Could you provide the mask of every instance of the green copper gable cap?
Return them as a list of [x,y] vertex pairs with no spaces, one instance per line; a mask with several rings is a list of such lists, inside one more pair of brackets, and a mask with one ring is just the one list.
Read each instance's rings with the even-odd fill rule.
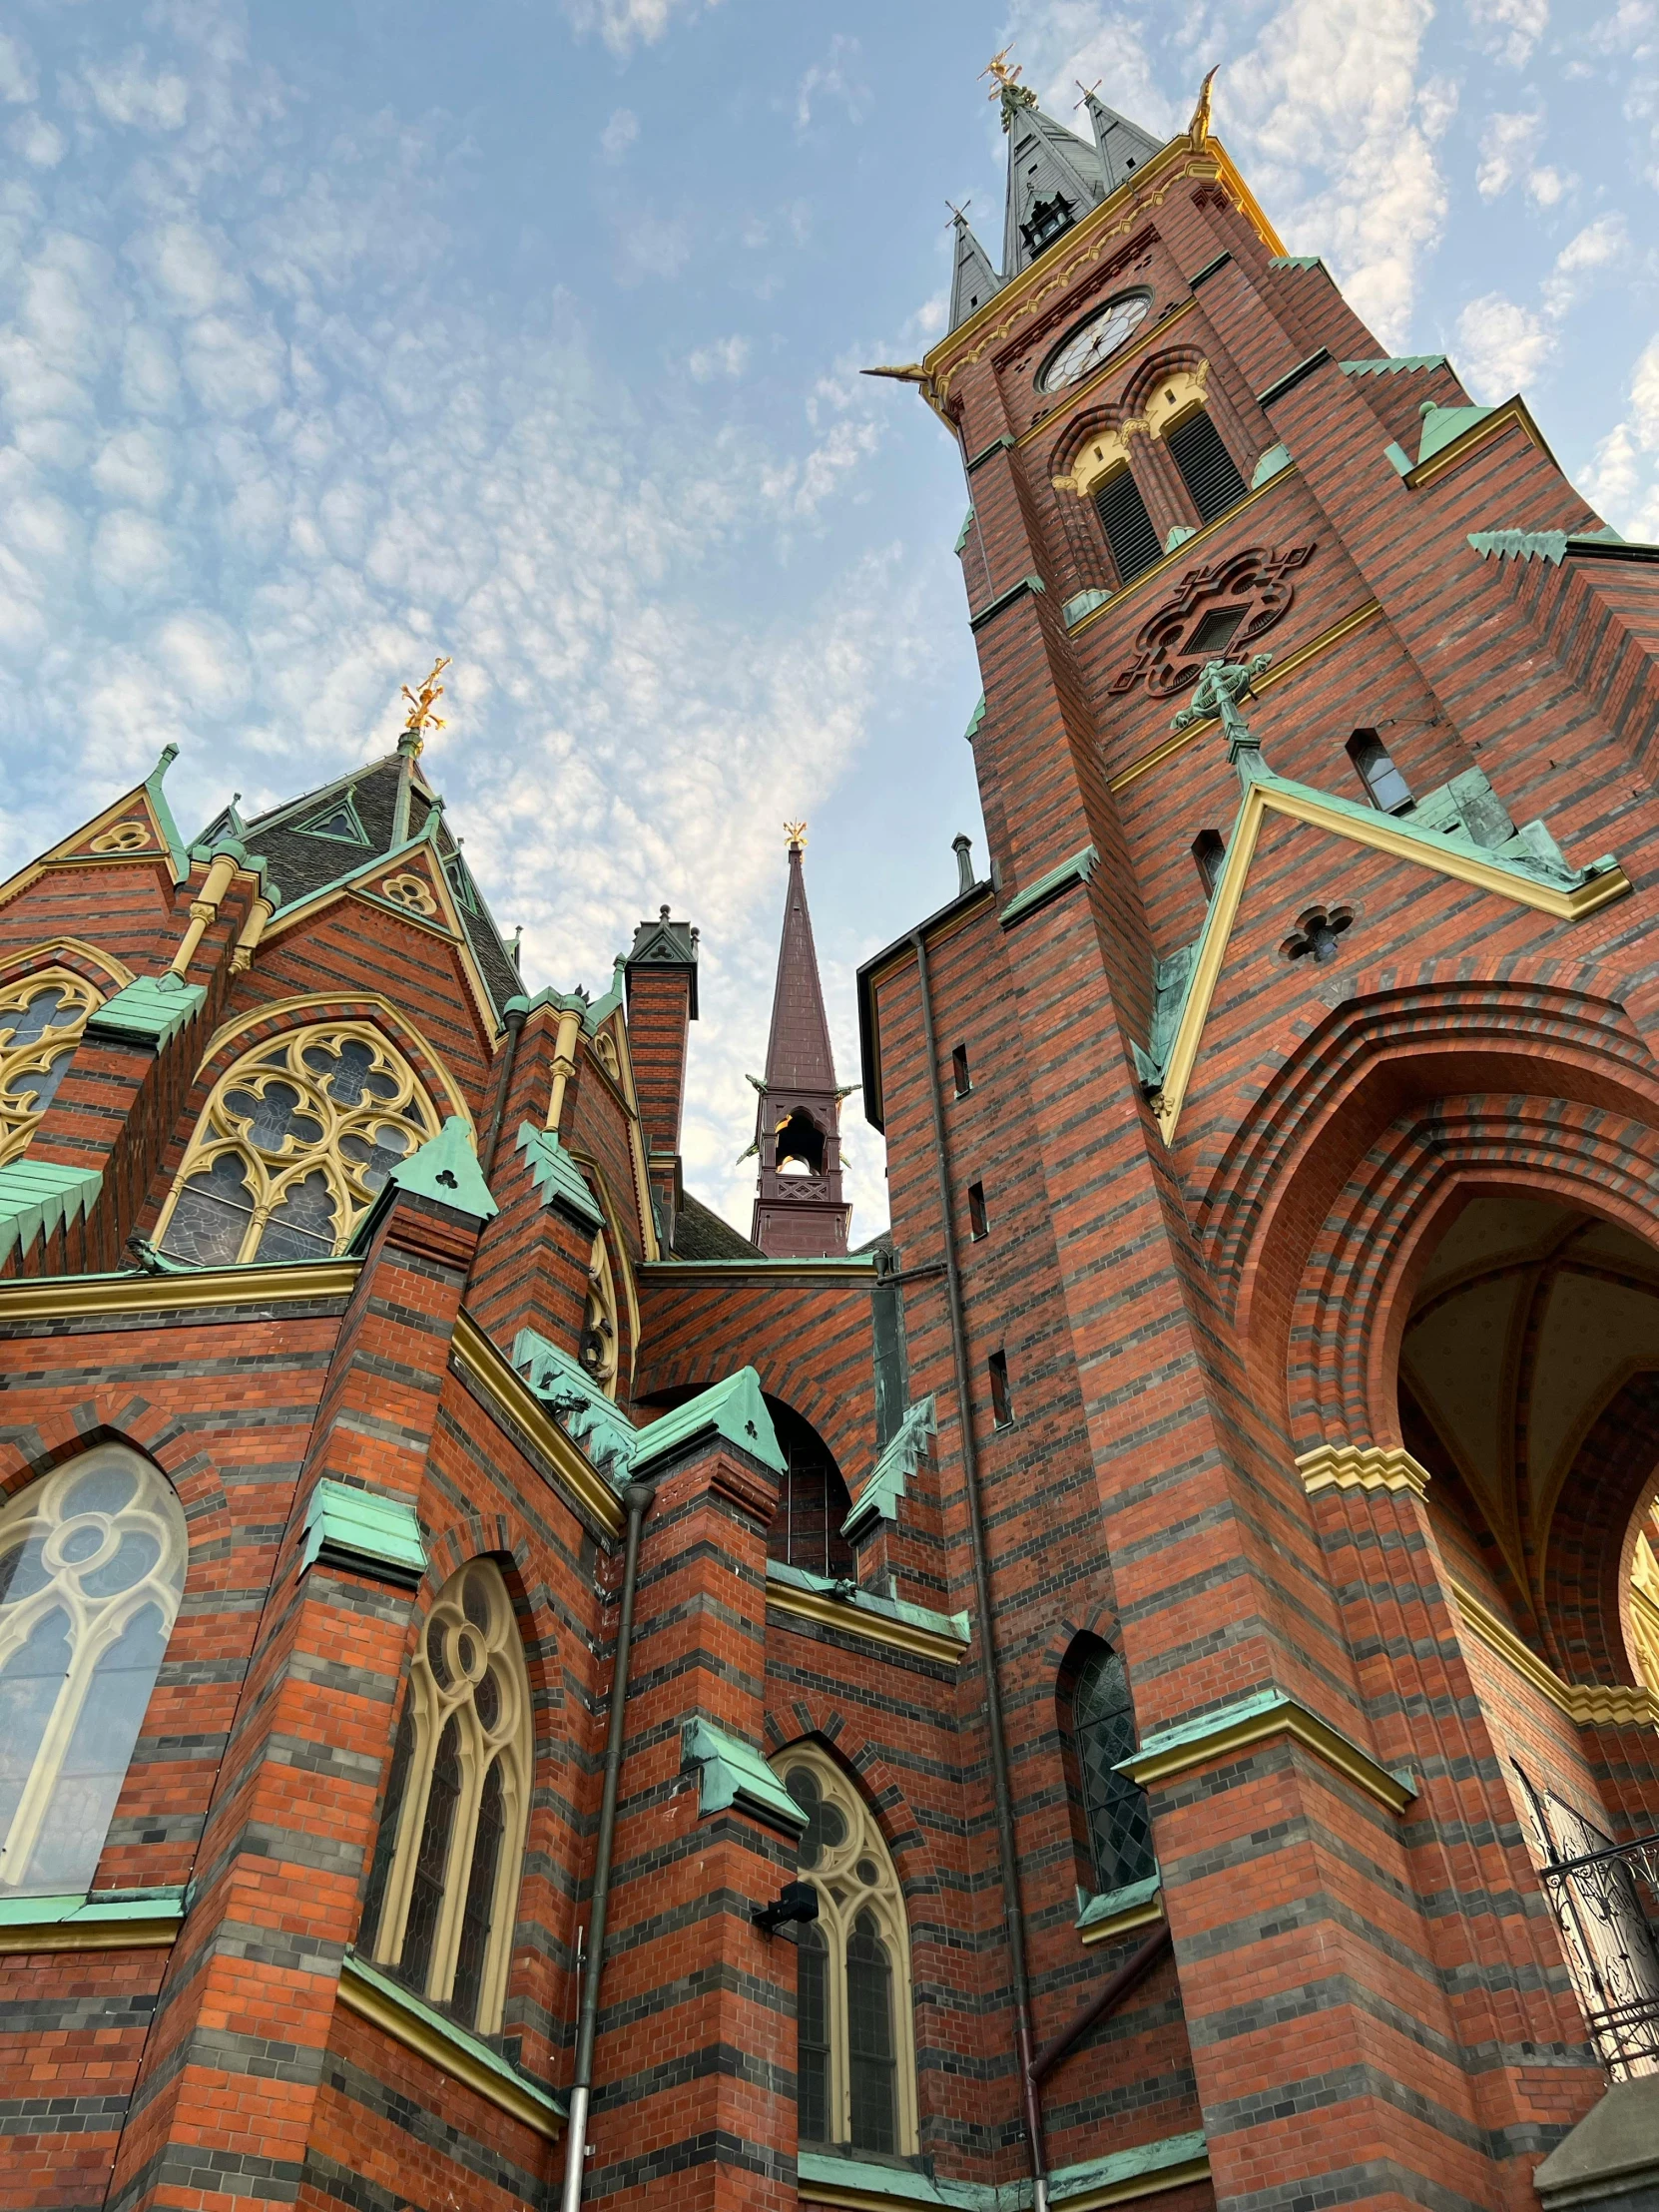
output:
[[456,1115],[446,1119],[441,1130],[390,1171],[387,1186],[425,1198],[485,1222],[498,1212],[478,1163],[466,1123]]
[[159,1053],[193,1018],[207,995],[202,985],[188,984],[171,971],[159,977],[139,976],[94,1010],[86,1025],[87,1035],[119,1038],[123,1042],[148,1044]]
[[1494,412],[1493,408],[1478,406],[1443,406],[1426,400],[1421,407],[1422,424],[1416,465],[1420,465],[1470,430]]
[[414,1508],[408,1501],[377,1494],[328,1477],[317,1482],[308,1502],[303,1526],[300,1572],[318,1561],[410,1589],[418,1585],[427,1567],[427,1553]]
[[179,746],[170,743],[163,750],[143,787],[168,846],[175,883],[183,883],[189,877],[190,867],[184,841],[165,795],[164,784],[166,773],[178,756]]
[[632,1460],[635,1480],[708,1437],[720,1436],[782,1477],[788,1467],[762,1394],[759,1379],[754,1367],[745,1367],[726,1381],[707,1389],[639,1431]]
[[579,1167],[554,1132],[538,1129],[527,1121],[520,1124],[515,1147],[524,1154],[542,1204],[556,1206],[582,1226],[595,1231],[604,1229],[605,1218]]
[[746,1812],[760,1815],[797,1836],[808,1826],[808,1816],[779,1780],[759,1751],[740,1738],[700,1716],[684,1723],[682,1734],[683,1764],[700,1768],[700,1815],[708,1815],[735,1806]]

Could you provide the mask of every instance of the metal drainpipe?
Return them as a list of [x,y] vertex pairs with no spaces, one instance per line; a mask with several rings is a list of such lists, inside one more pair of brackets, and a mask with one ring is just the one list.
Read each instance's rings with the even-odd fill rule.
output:
[[985,1700],[1015,2015],[1016,2060],[1033,2183],[1033,2212],[1048,2212],[1048,2187],[1040,2098],[1033,2068],[1033,2043],[1016,1846],[985,1541],[973,1431],[961,1290],[956,1252],[945,1119],[939,1077],[926,948],[919,928],[909,935],[916,953],[935,1147],[947,1297],[958,1405],[964,1482],[976,1603],[982,1641]]
[[567,2157],[560,2212],[578,2212],[582,2197],[593,2059],[605,1948],[611,1867],[625,1730],[625,1717],[641,1529],[655,1492],[649,1485],[631,1483],[622,1495],[628,1516],[616,1658],[614,1667],[588,1938],[588,1960],[581,2001],[567,2125]]

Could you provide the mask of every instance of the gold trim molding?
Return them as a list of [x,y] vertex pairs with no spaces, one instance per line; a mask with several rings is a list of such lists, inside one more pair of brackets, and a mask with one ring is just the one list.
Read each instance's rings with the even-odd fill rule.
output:
[[955,1639],[914,1624],[865,1611],[849,1603],[787,1585],[768,1576],[766,1591],[767,1609],[832,1627],[840,1632],[954,1667],[959,1664],[967,1648]]
[[1160,1783],[1282,1734],[1290,1736],[1389,1811],[1400,1815],[1416,1796],[1416,1791],[1311,1710],[1288,1698],[1278,1698],[1274,1703],[1206,1733],[1137,1756],[1121,1768],[1143,1786]]
[[1202,358],[1195,369],[1183,368],[1172,372],[1167,382],[1161,381],[1140,413],[1086,441],[1068,474],[1051,478],[1053,489],[1087,499],[1112,471],[1129,464],[1129,438],[1136,433],[1155,440],[1184,413],[1206,402],[1209,361]]
[[1578,1725],[1594,1724],[1659,1726],[1659,1704],[1649,1690],[1627,1685],[1592,1685],[1567,1683],[1496,1615],[1454,1578],[1448,1577],[1448,1585],[1462,1624],[1498,1658]]
[[1497,406],[1491,413],[1430,457],[1410,470],[1404,480],[1411,489],[1423,489],[1442,475],[1459,466],[1480,446],[1511,426],[1519,427],[1526,439],[1553,461],[1553,456],[1523,399],[1517,395]]
[[526,2088],[519,2089],[508,2075],[491,2067],[458,2036],[452,2036],[358,1970],[349,1955],[342,1962],[338,1986],[339,2003],[439,2069],[546,2140],[556,2140],[563,2134],[563,2122]]
[[1086,1946],[1147,1927],[1163,1923],[1167,1917],[1161,1888],[1150,1900],[1103,1919],[1099,1923],[1079,1932],[1079,1941]]
[[1329,1488],[1399,1491],[1405,1488],[1422,1497],[1429,1479],[1427,1472],[1402,1448],[1360,1447],[1353,1445],[1335,1446],[1326,1444],[1297,1457],[1296,1464],[1309,1496]]
[[567,1501],[614,1536],[622,1532],[624,1514],[616,1494],[550,1414],[498,1349],[463,1308],[457,1318],[451,1340],[451,1357],[456,1367],[495,1402],[505,1417],[522,1429],[543,1457],[550,1462],[570,1494]]
[[165,1314],[260,1304],[323,1301],[348,1298],[356,1285],[362,1262],[346,1259],[267,1267],[253,1265],[173,1276],[143,1274],[72,1278],[24,1278],[0,1283],[0,1323],[57,1320],[150,1313]]
[[149,1920],[64,1921],[0,1926],[0,1956],[44,1952],[90,1951],[171,1947],[177,1939],[182,1924],[176,1911],[168,1917]]

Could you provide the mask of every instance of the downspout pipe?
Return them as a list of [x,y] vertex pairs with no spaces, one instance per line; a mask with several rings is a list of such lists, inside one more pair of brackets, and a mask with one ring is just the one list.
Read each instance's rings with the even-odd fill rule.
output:
[[577,2212],[582,2200],[594,2053],[607,1931],[608,1903],[625,1732],[625,1719],[642,1523],[655,1493],[650,1485],[631,1483],[623,1493],[627,1522],[616,1655],[613,1673],[598,1835],[588,1931],[588,1955],[580,2006],[567,2127],[567,2155],[560,2212]]
[[1015,2054],[1033,2185],[1033,2212],[1048,2212],[1048,2182],[1040,2100],[1034,2063],[1030,2001],[1016,1842],[987,1555],[971,1409],[965,1328],[951,1194],[948,1142],[931,1002],[928,956],[920,928],[909,934],[916,957],[932,1118],[947,1300],[961,1439],[962,1466],[976,1607],[981,1636],[985,1707],[1015,2018]]

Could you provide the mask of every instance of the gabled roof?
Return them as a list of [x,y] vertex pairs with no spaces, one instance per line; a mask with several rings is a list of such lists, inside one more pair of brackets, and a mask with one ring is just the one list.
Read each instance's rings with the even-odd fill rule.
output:
[[456,921],[496,1013],[523,990],[515,963],[443,816],[442,800],[427,785],[417,762],[409,762],[407,835],[398,839],[398,801],[405,761],[393,752],[243,824],[233,805],[214,820],[198,844],[230,829],[266,863],[281,897],[278,919],[307,903],[321,892],[355,883],[378,861],[429,842],[452,900]]
[[986,252],[971,230],[963,213],[954,211],[953,262],[947,328],[953,330],[986,302],[1001,284],[1002,278],[993,268]]
[[1100,165],[1103,197],[1116,190],[1160,151],[1163,142],[1088,93],[1084,103],[1091,124],[1097,159]]
[[1008,162],[1002,266],[1005,278],[1020,273],[1037,258],[1025,234],[1038,204],[1052,202],[1057,195],[1065,201],[1072,224],[1082,220],[1106,195],[1099,155],[1094,148],[1034,105],[1004,102],[1004,120],[1008,137]]

